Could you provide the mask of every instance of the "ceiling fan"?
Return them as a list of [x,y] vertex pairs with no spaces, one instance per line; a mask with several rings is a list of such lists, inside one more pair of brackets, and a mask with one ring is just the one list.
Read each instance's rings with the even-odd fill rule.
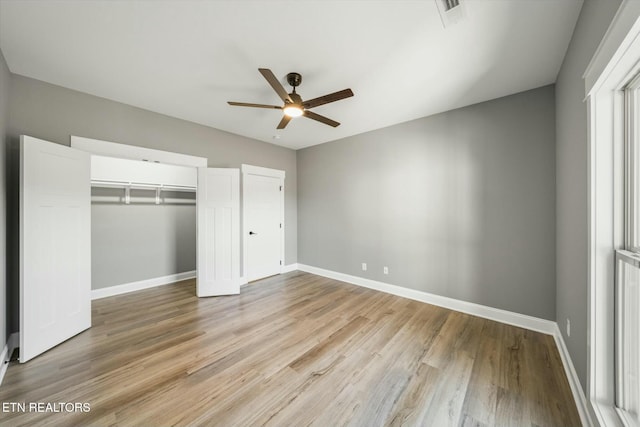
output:
[[259,71],[275,91],[285,104],[281,106],[227,101],[229,105],[259,108],[276,109],[283,110],[284,115],[276,129],[284,129],[292,118],[302,116],[315,120],[333,127],[338,127],[340,123],[326,117],[310,111],[311,108],[344,99],[354,95],[351,89],[346,89],[306,101],[303,101],[301,97],[296,92],[296,87],[300,85],[302,81],[302,76],[298,73],[292,72],[287,75],[287,81],[293,88],[293,92],[288,94],[270,69],[260,68]]

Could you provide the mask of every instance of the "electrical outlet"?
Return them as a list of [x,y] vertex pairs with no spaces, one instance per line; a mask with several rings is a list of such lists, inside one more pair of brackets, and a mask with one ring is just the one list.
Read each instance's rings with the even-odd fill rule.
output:
[[389,274],[389,270],[387,266],[384,266],[383,268],[383,272],[386,276],[387,275]]
[[568,337],[570,337],[571,331],[571,326],[570,319],[567,318],[566,321],[566,332]]
[[366,263],[362,263],[362,271],[366,271],[367,269],[367,265]]

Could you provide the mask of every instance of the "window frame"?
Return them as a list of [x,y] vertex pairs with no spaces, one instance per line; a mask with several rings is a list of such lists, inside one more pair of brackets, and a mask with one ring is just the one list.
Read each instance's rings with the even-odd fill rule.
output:
[[625,190],[624,210],[624,235],[625,241],[624,246],[627,251],[640,254],[640,74],[638,74],[624,87],[624,116],[625,124],[624,183]]

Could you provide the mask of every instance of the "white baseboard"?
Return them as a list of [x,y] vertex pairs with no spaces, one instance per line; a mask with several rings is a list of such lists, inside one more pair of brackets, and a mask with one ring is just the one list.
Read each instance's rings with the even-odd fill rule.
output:
[[248,284],[248,282],[246,276],[241,276],[240,279],[240,286],[243,286]]
[[555,328],[554,337],[564,368],[580,417],[583,426],[593,426],[594,424],[589,411],[588,403],[579,379],[564,340],[563,336],[557,323],[556,322]]
[[0,385],[1,385],[9,365],[8,362],[13,352],[19,345],[19,333],[12,333],[8,338],[7,342],[3,348],[2,353],[0,353],[0,364],[1,362],[0,371]]
[[554,335],[556,328],[556,322],[509,311],[438,295],[359,277],[302,264],[298,264],[298,270],[376,290],[438,306],[484,318],[551,335]]
[[92,300],[118,295],[154,287],[169,284],[188,279],[196,278],[196,270],[192,271],[184,272],[160,277],[133,282],[100,289],[95,289],[91,291]]
[[297,263],[293,263],[293,264],[286,265],[282,267],[282,274],[287,273],[298,270],[298,265]]

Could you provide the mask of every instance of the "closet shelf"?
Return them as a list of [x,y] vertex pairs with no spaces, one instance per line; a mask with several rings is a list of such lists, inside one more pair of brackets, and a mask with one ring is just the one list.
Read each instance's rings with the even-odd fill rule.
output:
[[129,205],[131,201],[130,191],[133,189],[144,190],[151,190],[155,191],[155,204],[161,204],[161,191],[188,192],[196,192],[196,187],[194,186],[171,185],[143,183],[119,181],[95,180],[91,180],[91,186],[101,188],[116,188],[125,190],[124,203]]

